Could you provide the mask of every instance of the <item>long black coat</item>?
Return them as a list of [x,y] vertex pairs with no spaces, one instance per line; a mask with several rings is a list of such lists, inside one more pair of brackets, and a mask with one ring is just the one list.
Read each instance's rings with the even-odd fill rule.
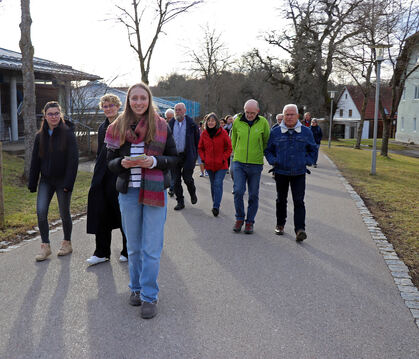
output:
[[[118,193],[115,187],[117,176],[110,171],[107,166],[107,149],[104,143],[105,134],[109,124],[109,120],[105,119],[98,129],[98,145],[96,161],[91,185],[88,196],[87,221],[87,233],[97,234],[99,226],[105,225],[112,229],[118,228],[122,228],[121,222],[121,218],[118,200]],[[105,190],[107,192],[105,197]]]

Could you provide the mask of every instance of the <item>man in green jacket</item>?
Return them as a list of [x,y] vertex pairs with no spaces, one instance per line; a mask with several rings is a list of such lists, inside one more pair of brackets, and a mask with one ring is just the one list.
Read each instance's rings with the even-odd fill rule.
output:
[[[264,149],[266,148],[270,133],[270,129],[268,121],[263,117],[258,115],[260,111],[258,101],[251,99],[246,102],[244,106],[244,114],[240,114],[234,122],[231,132],[231,138],[234,155],[233,159],[234,183],[234,200],[236,215],[236,221],[232,231],[239,233],[245,221],[245,234],[252,234],[256,214],[258,209],[259,193],[259,184],[264,161]],[[243,197],[246,190],[246,182],[248,187],[248,202],[247,217],[245,217]]]

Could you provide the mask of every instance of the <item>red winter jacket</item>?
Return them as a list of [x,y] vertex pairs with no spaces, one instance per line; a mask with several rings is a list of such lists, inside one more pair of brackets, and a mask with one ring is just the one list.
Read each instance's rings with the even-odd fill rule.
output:
[[232,147],[230,138],[227,133],[224,129],[220,127],[212,139],[206,130],[203,131],[201,135],[198,147],[198,152],[202,161],[203,161],[206,170],[217,171],[223,169],[228,169],[228,163],[227,161],[230,156],[232,152]]

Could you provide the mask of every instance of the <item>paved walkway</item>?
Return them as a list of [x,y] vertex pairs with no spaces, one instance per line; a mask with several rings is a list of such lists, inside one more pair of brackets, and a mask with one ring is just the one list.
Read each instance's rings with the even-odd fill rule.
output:
[[[210,210],[208,178],[196,178],[199,202],[194,207],[187,201],[184,211],[174,212],[174,199],[169,200],[165,246],[161,262],[159,315],[151,321],[140,319],[139,309],[128,305],[128,265],[118,262],[121,241],[119,233],[115,230],[111,262],[88,268],[85,261],[94,250],[94,237],[85,233],[86,220],[74,223],[74,254],[58,259],[54,254],[49,261],[35,263],[34,258],[39,246],[39,239],[0,255],[0,359],[35,358],[276,358],[297,359],[390,358],[419,359],[419,331],[368,228],[333,165],[321,154],[319,167],[308,178],[306,199],[308,239],[301,244],[295,242],[290,221],[286,226],[284,236],[274,236],[275,214],[275,188],[272,178],[264,171],[260,195],[260,204],[254,235],[234,234],[231,229],[234,219],[231,179],[226,178],[221,213],[217,219],[212,216]],[[58,231],[51,235],[53,252],[57,252],[62,233]],[[292,219],[292,205],[289,214]]]

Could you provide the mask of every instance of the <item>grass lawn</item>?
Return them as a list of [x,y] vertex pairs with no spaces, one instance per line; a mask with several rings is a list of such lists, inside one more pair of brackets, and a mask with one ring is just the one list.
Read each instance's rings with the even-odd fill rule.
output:
[[[334,146],[354,148],[354,147],[356,143],[356,139],[341,139],[339,140],[335,140],[331,141],[331,145]],[[401,151],[405,150],[409,148],[409,144],[403,145],[405,144],[397,144],[389,142],[388,147],[390,151],[392,150],[397,151]],[[364,139],[362,140],[361,141],[361,148],[368,148],[372,149],[373,145],[373,139]],[[377,145],[376,143],[378,153],[381,151],[382,139],[377,139]],[[323,139],[322,144],[328,144],[328,140],[324,140]]]
[[[5,216],[5,229],[0,230],[0,241],[8,241],[14,243],[20,242],[26,234],[26,231],[32,229],[37,226],[36,205],[36,199],[37,193],[30,193],[27,188],[27,184],[22,182],[21,177],[23,170],[24,163],[23,159],[8,154],[3,151],[3,185]],[[77,177],[74,188],[71,201],[71,214],[85,213],[87,206],[87,197],[90,186],[90,182],[92,177],[91,173],[79,171]],[[52,221],[59,219],[58,202],[54,194],[49,210],[49,220]]]
[[419,183],[419,159],[393,154],[388,158],[377,156],[375,177],[370,175],[371,163],[371,151],[359,150],[343,147],[333,147],[329,150],[326,146],[322,146],[322,150],[333,160],[348,181],[363,199],[365,203],[379,224],[382,230],[393,245],[399,256],[410,269],[415,286],[419,286],[419,197],[418,193]]

